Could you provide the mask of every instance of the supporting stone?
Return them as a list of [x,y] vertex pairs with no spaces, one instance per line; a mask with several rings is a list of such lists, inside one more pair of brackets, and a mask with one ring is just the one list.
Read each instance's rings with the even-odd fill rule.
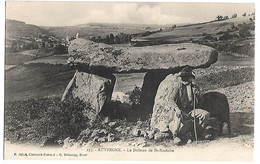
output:
[[74,99],[78,98],[80,100],[84,103],[86,107],[83,111],[83,115],[91,120],[95,120],[98,114],[111,99],[112,94],[114,85],[115,83],[115,77],[112,75],[110,75],[111,79],[106,78],[96,75],[84,72],[76,71],[75,75],[74,76],[66,88],[64,93],[62,97],[62,101],[66,101],[66,99]]
[[169,104],[170,96],[174,90],[174,86],[179,84],[180,79],[177,74],[170,74],[160,83],[154,102],[153,108],[153,112],[150,125],[152,129],[157,129],[163,132],[168,130],[168,126],[170,122],[171,120],[172,122],[174,112],[170,105]]
[[179,72],[179,69],[175,69],[177,70],[167,70],[149,71],[145,74],[142,89],[142,93],[140,99],[140,103],[141,117],[142,119],[146,119],[148,118],[151,113],[152,115],[154,103],[156,94],[159,86],[161,82],[165,79],[165,77],[171,73],[174,73]]

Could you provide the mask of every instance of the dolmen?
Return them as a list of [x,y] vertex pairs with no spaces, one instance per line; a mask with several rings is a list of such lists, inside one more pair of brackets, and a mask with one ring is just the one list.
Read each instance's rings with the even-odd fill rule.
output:
[[[77,70],[74,76],[66,88],[62,98],[64,102],[67,98],[79,99],[88,106],[84,111],[84,116],[88,117],[91,120],[95,120],[99,112],[101,112],[111,99],[112,94],[116,79],[115,78],[114,73],[145,73],[143,82],[140,106],[141,114],[140,118],[148,118],[149,114],[153,113],[153,118],[152,119],[153,125],[159,125],[158,123],[167,121],[168,118],[162,118],[157,115],[162,112],[161,107],[162,105],[167,106],[167,96],[170,94],[171,82],[175,78],[174,74],[178,73],[183,67],[188,66],[194,68],[206,68],[217,61],[218,57],[218,54],[216,50],[210,47],[191,43],[171,44],[159,45],[140,47],[117,47],[101,43],[97,43],[80,38],[71,41],[68,50],[71,57],[68,60],[68,64]],[[166,115],[169,111],[165,111],[164,115]],[[168,110],[167,107],[163,110]]]

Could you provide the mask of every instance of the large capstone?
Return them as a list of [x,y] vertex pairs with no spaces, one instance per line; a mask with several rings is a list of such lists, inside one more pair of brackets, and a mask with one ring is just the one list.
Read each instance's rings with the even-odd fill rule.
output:
[[173,116],[174,112],[169,103],[171,94],[173,93],[175,88],[177,84],[178,86],[181,82],[181,80],[179,76],[178,78],[178,74],[170,74],[163,80],[159,86],[157,93],[155,97],[153,109],[153,112],[150,125],[152,129],[157,129],[163,132],[168,130],[168,126],[171,120],[172,121],[173,120]]
[[67,62],[73,65],[77,68],[83,69],[84,68],[86,72],[93,72],[102,70],[114,73],[141,72],[145,72],[153,70],[174,70],[188,65],[194,68],[204,67],[208,67],[213,63],[217,61],[218,54],[216,50],[210,47],[191,43],[171,44],[159,45],[140,47],[116,47],[101,43],[97,43],[87,40],[79,38],[71,42],[68,51],[71,56]]
[[[115,81],[115,77],[111,76],[111,78],[110,79],[102,77],[97,75],[91,74],[84,72],[76,71],[76,72],[66,88],[64,93],[62,97],[62,101],[66,101],[69,98],[71,103],[71,99],[79,99],[84,105],[85,103],[85,108],[82,113],[83,115],[91,120],[95,120],[98,114],[111,99],[112,94]],[[74,101],[77,102],[79,101]]]

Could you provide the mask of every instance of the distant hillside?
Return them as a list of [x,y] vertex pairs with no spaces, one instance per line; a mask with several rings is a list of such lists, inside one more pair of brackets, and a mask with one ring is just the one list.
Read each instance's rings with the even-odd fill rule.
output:
[[189,37],[191,38],[199,36],[203,34],[203,33],[212,34],[216,34],[219,32],[223,31],[227,31],[227,29],[231,28],[232,25],[237,26],[239,25],[237,24],[249,23],[250,21],[249,19],[254,17],[252,16],[245,16],[247,17],[242,17],[230,19],[219,21],[210,22],[206,23],[201,23],[193,24],[178,26],[177,27],[173,29],[165,28],[162,32],[153,34],[146,37],[142,37],[142,39],[157,39],[161,38],[168,39],[173,39],[181,37]]
[[25,37],[36,37],[38,35],[47,34],[49,33],[45,30],[35,25],[27,24],[25,22],[14,20],[7,19],[6,22],[6,37],[8,38]]
[[134,37],[131,41],[133,46],[143,46],[163,44],[182,43],[188,42],[201,44],[206,45],[212,47],[216,49],[220,52],[225,52],[225,54],[229,54],[234,56],[245,57],[249,56],[253,57],[254,55],[255,25],[254,16],[245,16],[243,17],[235,18],[218,21],[214,21],[202,23],[184,25],[180,26],[174,26],[165,28],[161,31],[147,36],[141,37]]
[[51,34],[57,37],[65,37],[67,36],[72,37],[79,33],[80,37],[87,38],[94,36],[96,37],[99,36],[104,37],[107,35],[111,34],[111,33],[115,35],[116,34],[122,33],[127,34],[134,34],[141,33],[147,31],[153,31],[162,28],[162,26],[158,25],[145,25],[139,24],[141,25],[135,24],[116,24],[96,23],[92,23],[88,24],[84,24],[73,26],[52,27],[41,27],[46,30]]

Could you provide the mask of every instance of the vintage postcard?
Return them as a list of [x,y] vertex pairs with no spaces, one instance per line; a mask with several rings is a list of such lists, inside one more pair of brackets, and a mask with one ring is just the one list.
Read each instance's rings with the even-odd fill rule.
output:
[[67,2],[6,1],[5,35],[5,68],[4,127],[4,160],[100,160],[177,161],[254,161],[254,125],[255,23],[255,3],[187,3],[165,2]]

